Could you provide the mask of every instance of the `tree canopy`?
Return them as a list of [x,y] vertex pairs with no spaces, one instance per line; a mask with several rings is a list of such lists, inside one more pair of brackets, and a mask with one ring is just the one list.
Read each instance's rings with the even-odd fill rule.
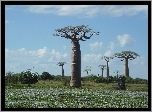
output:
[[67,63],[65,62],[60,62],[56,65],[62,66]]
[[131,60],[137,58],[135,57],[140,56],[136,53],[131,51],[123,51],[120,53],[115,53],[115,57],[120,58],[126,58]]
[[[95,32],[91,29],[86,27],[88,27],[88,25],[79,25],[81,26],[77,26],[73,27],[75,26],[70,26],[58,29],[54,30],[58,33],[52,35],[55,36],[59,36],[64,37],[68,39],[71,39],[73,41],[80,41],[78,40],[87,41],[83,39],[90,39],[91,36],[95,34],[98,35],[99,35],[99,32]],[[90,33],[90,35],[88,36],[86,36],[86,33]]]

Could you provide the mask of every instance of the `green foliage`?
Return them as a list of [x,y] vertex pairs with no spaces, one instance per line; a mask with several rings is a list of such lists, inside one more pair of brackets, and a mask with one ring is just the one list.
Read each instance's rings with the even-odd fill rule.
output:
[[98,79],[98,76],[92,74],[87,76],[81,77],[82,81],[94,81]]
[[129,77],[126,77],[126,83],[132,83],[133,85],[134,81],[133,78]]
[[70,84],[70,78],[69,77],[66,77],[62,78],[63,87],[64,86],[69,86]]
[[58,75],[54,77],[54,80],[57,81],[61,81],[62,80],[62,76],[60,75]]
[[33,73],[29,70],[26,71],[24,72],[25,71],[21,72],[20,80],[22,84],[36,84],[34,83],[38,82],[38,73],[34,72],[36,73]]
[[19,73],[13,74],[15,73],[8,71],[10,72],[6,73],[5,79],[5,83],[6,85],[10,83],[17,84],[19,81],[19,76],[20,74]]
[[[117,83],[117,79],[118,81],[117,76],[102,77],[100,75],[99,77],[95,75],[92,74],[92,75],[81,77],[82,81],[89,81],[99,83],[107,83],[105,84],[112,83]],[[145,79],[142,79],[138,78],[134,79],[130,77],[126,77],[126,78],[125,82],[131,84],[146,84],[149,82]]]
[[130,77],[126,77],[126,83],[137,84],[147,84],[148,82],[148,80],[139,78],[136,78],[134,79]]
[[[49,86],[50,84],[48,83],[50,82],[50,83],[59,84],[56,82],[60,82],[59,85],[62,86],[62,85],[65,86],[69,86],[71,76],[66,76],[62,77],[61,75],[55,75],[57,76],[51,75],[51,74],[47,72],[43,72],[42,75],[38,75],[38,73],[33,73],[29,70],[27,70],[27,71],[19,73],[15,73],[8,71],[10,72],[6,73],[5,78],[5,85],[8,86],[14,84],[35,84],[39,80],[43,80],[42,84],[43,86],[47,85]],[[81,77],[81,81],[84,82],[90,82],[86,85],[92,84],[90,83],[95,83],[100,85],[101,83],[108,84],[112,84],[113,82],[113,85],[116,84],[115,88],[118,87],[117,80],[117,76],[109,76],[108,78],[106,77],[99,76],[91,74],[92,75]],[[126,84],[146,84],[148,87],[148,80],[144,79],[136,78],[134,79],[130,77],[126,77],[126,81],[125,79]],[[49,82],[45,81],[47,80],[49,79]],[[84,84],[85,83],[82,83],[82,87]],[[58,85],[53,85],[56,86]],[[113,88],[115,87],[110,87]]]
[[5,108],[148,108],[148,92],[126,91],[110,90],[106,90],[102,88],[95,89],[87,88],[70,88],[64,87],[62,88],[58,87],[54,88],[50,87],[51,88],[38,88],[32,89],[26,88],[28,89],[6,89],[5,96]]
[[53,80],[54,76],[53,78],[50,73],[46,72],[43,72],[41,76],[41,79],[44,80]]

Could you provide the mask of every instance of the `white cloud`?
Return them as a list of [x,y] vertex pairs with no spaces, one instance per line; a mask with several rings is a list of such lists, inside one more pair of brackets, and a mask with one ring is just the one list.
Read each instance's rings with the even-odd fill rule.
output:
[[110,42],[108,46],[108,51],[105,52],[104,56],[110,57],[113,56],[113,51],[116,46],[117,45],[113,42]]
[[119,16],[127,15],[132,16],[138,14],[140,12],[144,12],[144,13],[148,12],[148,5],[124,5],[126,6],[122,5],[114,5],[110,6],[108,5],[104,7],[102,13],[106,14],[107,13],[108,14],[116,17]]
[[102,49],[103,43],[104,42],[95,42],[92,44],[90,44],[91,49],[90,47],[91,52],[92,51],[95,51],[101,49]]
[[51,53],[59,60],[61,58],[61,54],[57,51],[53,49]]
[[22,48],[17,50],[20,52],[24,52],[25,50],[25,48]]
[[102,55],[101,54],[95,55],[97,54],[86,54],[82,57],[82,61],[87,62],[92,62],[90,63],[99,62],[97,61],[101,60]]
[[24,70],[32,66],[39,68],[38,67],[42,68],[40,67],[45,67],[49,66],[48,69],[50,66],[50,64],[53,63],[58,63],[60,61],[66,61],[67,63],[68,59],[67,60],[68,56],[68,53],[61,53],[58,51],[54,49],[52,50],[47,49],[49,48],[44,47],[44,48],[36,50],[30,51],[29,51],[24,48],[23,48],[16,50],[10,50],[6,48],[5,51],[5,62],[6,70],[11,71],[15,71],[20,68],[17,67],[25,68],[24,69]]
[[47,51],[47,48],[45,46],[43,49],[39,49],[37,52],[39,56],[39,57],[43,57]]
[[30,7],[29,5],[27,10],[34,13],[41,13],[54,14],[62,16],[70,16],[87,17],[91,17],[99,15],[110,15],[116,17],[125,15],[132,16],[137,14],[141,12],[144,12],[147,16],[148,9],[148,5],[31,5]]
[[137,57],[137,58],[131,61],[130,60],[131,64],[132,64],[136,66],[137,65],[148,65],[148,60],[144,57]]
[[5,57],[7,57],[9,52],[9,51],[6,47],[5,49]]
[[116,46],[114,42],[110,42],[108,48],[111,52]]
[[[54,14],[62,16],[80,16],[80,15],[84,17],[86,16],[89,17],[95,14],[96,12],[95,7],[90,5],[89,6],[87,5],[31,5],[33,6],[28,6],[28,9],[27,10],[34,13],[43,13],[50,14]],[[89,12],[91,13],[88,13]]]
[[53,56],[51,56],[48,60],[48,62],[53,62]]
[[[66,75],[71,75],[70,62],[70,57],[68,57],[68,53],[62,53],[54,49],[52,50],[48,49],[45,47],[40,49],[36,50],[33,50],[29,51],[24,48],[19,49],[15,50],[11,50],[7,48],[5,50],[5,54],[7,54],[6,58],[5,59],[5,68],[7,73],[9,71],[17,73],[25,70],[27,70],[26,69],[34,67],[33,71],[35,71],[39,73],[42,73],[43,71],[47,71],[52,74],[53,72],[53,75],[61,74],[61,67],[60,67],[56,65],[59,61],[64,61],[68,63],[64,66]],[[86,67],[87,66],[91,66],[91,72],[88,74],[93,74],[97,75],[99,73],[101,76],[101,69],[97,66],[99,65],[106,64],[106,61],[100,58],[103,56],[100,54],[86,54],[82,56],[81,61],[81,71],[82,75],[87,75],[83,71]],[[144,75],[148,73],[148,59],[145,57],[138,57],[137,59],[129,61],[130,75],[135,77],[134,73],[135,74],[137,74],[141,72]],[[121,71],[120,75],[121,74],[124,72],[124,62],[120,61],[120,59],[119,58],[115,58],[109,61],[110,72],[110,76],[111,75],[115,74],[113,72],[117,70]],[[109,49],[110,50],[114,48],[110,46],[114,46],[113,45],[111,42],[109,45]],[[112,51],[107,51],[107,55],[111,53]],[[104,76],[106,76],[106,69],[104,72]],[[41,53],[42,56],[43,54],[43,58],[39,57]],[[146,77],[144,76],[139,76],[142,77]]]
[[112,51],[108,50],[109,51],[105,52],[104,56],[111,57],[113,55]]
[[127,46],[125,45],[132,46],[135,42],[135,41],[129,34],[126,34],[122,35],[118,35],[117,38],[119,42],[121,47]]

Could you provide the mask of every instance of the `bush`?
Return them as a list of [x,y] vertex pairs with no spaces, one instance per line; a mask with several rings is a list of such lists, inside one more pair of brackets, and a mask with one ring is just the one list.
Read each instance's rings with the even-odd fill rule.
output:
[[17,84],[19,82],[19,78],[20,74],[18,73],[14,74],[14,73],[9,71],[9,72],[6,73],[5,80],[5,85],[10,84],[8,83]]
[[44,80],[53,80],[54,77],[50,76],[52,75],[47,72],[43,72],[41,76],[41,79]]
[[28,70],[24,72],[21,72],[20,80],[22,84],[36,84],[34,83],[38,82],[38,73],[34,72],[36,73],[33,73],[29,70]]

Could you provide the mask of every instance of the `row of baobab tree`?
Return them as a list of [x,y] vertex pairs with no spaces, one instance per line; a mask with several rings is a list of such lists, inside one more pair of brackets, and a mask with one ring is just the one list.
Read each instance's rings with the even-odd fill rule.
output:
[[[130,51],[122,51],[122,53],[116,53],[115,52],[115,57],[122,58],[125,58],[120,61],[123,61],[124,59],[124,76],[125,76],[129,77],[129,73],[128,60],[129,58],[131,60],[137,58],[134,56],[140,56],[138,54]],[[100,67],[102,71],[102,74],[101,74],[103,78],[103,73],[104,69],[107,69],[107,77],[109,77],[109,65],[108,64],[111,58],[112,60],[114,57],[109,57],[105,56],[101,58],[104,59],[105,59],[107,63],[107,65],[101,65],[97,66]],[[60,62],[56,65],[58,65],[62,67],[62,76],[64,76],[64,72],[63,65],[67,63],[65,62]],[[86,72],[88,76],[88,72],[91,71],[91,67],[87,66],[86,65],[86,69],[82,72]],[[121,54],[121,56],[118,57],[119,54]],[[117,72],[117,76],[119,71],[115,71]],[[122,57],[122,56],[123,55],[122,54],[126,56]]]
[[[89,28],[88,29],[88,25],[82,25],[78,26],[70,26],[54,30],[56,31],[56,35],[55,33],[54,36],[59,36],[63,37],[67,39],[70,39],[72,44],[71,61],[71,75],[70,86],[75,87],[81,87],[81,53],[79,41],[87,41],[84,39],[90,39],[94,34],[99,35],[99,32],[96,32]],[[125,76],[129,76],[128,59],[133,60],[131,59],[135,59],[138,55],[139,56],[137,53],[129,51],[123,51],[120,53],[115,53],[115,57],[122,58],[122,62],[124,59],[125,65]],[[110,59],[113,59],[110,57],[104,57],[106,56],[102,57],[107,61],[107,76],[109,76],[109,70],[108,63]],[[64,63],[59,63],[59,66],[63,66],[61,67],[63,68]],[[61,72],[64,73],[64,71]]]

